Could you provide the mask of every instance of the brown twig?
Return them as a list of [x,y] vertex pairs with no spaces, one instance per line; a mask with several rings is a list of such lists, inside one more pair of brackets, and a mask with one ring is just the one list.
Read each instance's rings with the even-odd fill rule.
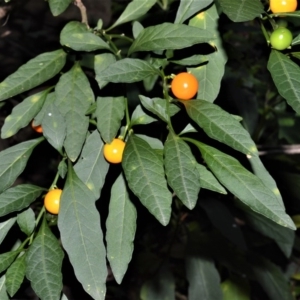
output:
[[85,5],[83,4],[81,0],[74,0],[74,5],[75,5],[79,8],[81,15],[82,20],[80,21],[85,24],[87,24],[85,25],[89,28],[87,13]]

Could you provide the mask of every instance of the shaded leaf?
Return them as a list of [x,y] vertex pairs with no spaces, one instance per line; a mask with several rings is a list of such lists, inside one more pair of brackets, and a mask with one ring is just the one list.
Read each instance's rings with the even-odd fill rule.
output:
[[107,247],[107,257],[110,263],[116,281],[120,284],[126,271],[132,256],[134,246],[133,242],[135,237],[137,212],[134,206],[130,201],[124,177],[121,174],[114,183],[111,190],[111,196],[109,204],[109,213],[106,222],[106,227],[107,231],[106,235]]
[[44,218],[38,233],[26,254],[26,276],[31,282],[32,288],[41,300],[55,300],[59,299],[63,287],[61,270],[64,253],[58,241],[49,228],[46,219]]
[[77,175],[87,187],[91,190],[94,195],[95,200],[99,199],[101,192],[101,190],[104,184],[106,175],[109,167],[109,163],[105,159],[103,155],[103,149],[104,145],[96,129],[87,139],[82,151],[81,156],[77,163],[74,165],[74,169]]
[[109,45],[98,36],[89,31],[86,25],[80,22],[76,21],[71,21],[65,25],[60,34],[60,41],[61,45],[66,46],[74,50],[79,51],[88,51],[86,52],[93,51],[103,49],[110,49]]
[[147,27],[142,31],[140,33],[129,49],[129,55],[135,52],[140,51],[150,51],[172,49],[182,49],[193,45],[199,43],[203,43],[207,42],[212,39],[213,35],[209,30],[202,30],[198,28],[182,24],[164,23],[163,24],[152,26]]
[[0,299],[3,300],[9,300],[9,298],[6,291],[5,280],[6,282],[6,277],[4,274],[0,279]]
[[22,232],[23,232],[28,236],[32,233],[35,227],[35,215],[33,210],[29,207],[28,209],[18,214],[17,218],[17,222]]
[[68,7],[71,4],[72,0],[48,0],[51,12],[54,15],[52,16],[57,16],[65,11]]
[[22,173],[33,150],[44,138],[35,139],[20,143],[14,146],[8,148],[0,152],[0,192],[1,192],[9,187],[14,183],[18,176]]
[[194,208],[197,202],[200,189],[199,173],[197,169],[197,163],[191,151],[189,146],[180,138],[170,132],[165,143],[164,148],[164,160],[165,170],[167,178],[168,183],[171,187],[175,193],[177,197],[181,200],[184,205],[190,209]]
[[22,210],[28,206],[39,197],[44,190],[43,188],[34,185],[28,184],[21,184],[14,187],[9,188],[0,195],[0,216],[3,216],[12,212]]
[[5,283],[8,294],[9,294],[12,298],[15,294],[19,289],[24,279],[25,275],[26,266],[25,261],[26,256],[24,253],[23,255],[17,258],[8,269],[6,273],[6,279]]
[[107,143],[111,143],[116,136],[121,126],[121,122],[124,116],[125,112],[125,98],[122,96],[118,97],[97,97],[97,107],[95,115],[97,119],[97,127],[100,133],[103,140]]
[[21,66],[18,70],[6,78],[0,85],[0,101],[26,91],[37,86],[58,74],[65,64],[66,58],[66,54],[62,49],[58,50],[41,54],[34,58],[30,60],[25,64]]
[[28,97],[20,103],[14,107],[11,114],[5,118],[4,126],[1,128],[1,138],[4,139],[12,136],[19,131],[19,129],[23,128],[28,125],[41,109],[48,93],[49,89],[38,93]]
[[154,151],[146,141],[132,134],[127,141],[123,156],[122,164],[129,187],[142,203],[157,219],[162,225],[167,225],[170,219],[172,196],[167,187],[167,183],[164,175],[164,171],[162,162]]
[[96,81],[97,81],[100,88],[101,89],[106,86],[106,85],[108,82],[102,80],[101,77],[103,71],[111,65],[116,62],[116,59],[114,55],[109,53],[105,53],[101,54],[95,55],[94,60],[94,68],[96,76]]
[[1,254],[0,255],[0,273],[2,273],[4,271],[12,264],[16,257],[20,252],[19,250],[15,250],[17,251],[12,251]]
[[131,126],[138,125],[148,124],[153,122],[157,121],[157,120],[150,116],[145,113],[141,106],[142,105],[137,105],[135,109],[132,114],[131,119]]
[[1,244],[9,231],[15,223],[16,221],[16,217],[12,217],[14,218],[11,218],[7,220],[0,223],[0,244]]
[[221,285],[223,293],[223,300],[250,300],[250,288],[246,281],[241,278],[237,277],[233,277],[232,279],[230,278],[224,281]]
[[102,231],[100,225],[100,216],[96,208],[94,195],[82,181],[77,176],[72,167],[71,163],[69,163],[67,180],[62,193],[60,205],[60,211],[58,217],[58,227],[61,234],[62,243],[68,255],[76,276],[86,292],[96,300],[104,300],[106,291],[105,281],[107,276],[106,257],[106,253],[103,241]]

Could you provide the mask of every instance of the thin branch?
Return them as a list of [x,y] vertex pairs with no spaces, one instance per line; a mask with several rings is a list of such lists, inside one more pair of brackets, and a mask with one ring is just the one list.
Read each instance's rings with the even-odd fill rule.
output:
[[75,5],[79,8],[81,15],[82,20],[80,21],[85,24],[87,24],[85,25],[89,28],[88,20],[87,15],[86,8],[84,4],[83,4],[81,0],[74,0],[74,5]]

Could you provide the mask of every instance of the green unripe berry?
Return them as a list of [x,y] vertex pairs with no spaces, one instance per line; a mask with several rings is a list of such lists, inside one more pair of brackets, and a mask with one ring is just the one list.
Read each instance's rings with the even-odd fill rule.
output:
[[270,37],[270,42],[272,47],[277,50],[283,50],[287,48],[291,45],[293,38],[292,34],[290,30],[286,28],[280,27],[273,31]]

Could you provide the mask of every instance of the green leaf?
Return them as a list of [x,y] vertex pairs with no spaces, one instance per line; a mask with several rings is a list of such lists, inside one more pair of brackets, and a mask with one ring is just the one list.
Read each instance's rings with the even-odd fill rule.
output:
[[214,49],[215,47],[215,52],[203,57],[204,59],[208,60],[208,63],[203,65],[196,68],[189,68],[188,70],[195,75],[198,80],[200,84],[198,90],[197,99],[204,99],[210,102],[214,101],[218,95],[220,90],[221,81],[224,75],[226,62],[227,62],[227,56],[225,50],[222,45],[222,39],[219,32],[219,15],[217,10],[216,5],[212,5],[208,10],[202,12],[194,18],[190,20],[189,25],[194,26],[200,28],[204,30],[211,30],[214,34],[214,38],[209,43]]
[[65,121],[59,110],[56,106],[55,104],[49,104],[45,110],[44,119],[43,117],[42,123],[43,133],[48,142],[56,149],[61,153],[62,153],[62,149],[63,145],[66,135],[66,126]]
[[64,143],[64,147],[69,158],[73,161],[75,161],[80,153],[87,133],[89,122],[89,118],[84,115],[94,100],[94,95],[86,76],[78,63],[75,63],[71,70],[62,75],[55,89],[56,97],[55,104],[65,119],[67,130],[67,134]]
[[9,231],[15,223],[16,221],[16,217],[12,217],[14,218],[11,218],[7,220],[0,223],[0,244],[1,244]]
[[137,82],[142,80],[147,77],[153,75],[160,74],[156,68],[146,61],[140,59],[130,58],[126,58],[121,60],[117,61],[101,72],[101,74],[98,74],[98,82],[100,82],[127,83]]
[[[209,62],[207,60],[207,56],[201,55],[194,55],[192,56],[178,60],[170,60],[170,62],[180,65],[186,66],[197,65]],[[204,77],[202,77],[201,79],[202,81]]]
[[224,281],[221,285],[223,293],[223,300],[250,300],[250,288],[246,281],[241,278],[237,277],[233,277],[233,279],[230,278]]
[[219,0],[219,2],[222,8],[224,13],[234,22],[240,22],[251,21],[255,18],[260,16],[264,12],[264,8],[261,2],[262,1],[256,0],[251,1],[245,0]]
[[208,42],[213,39],[213,34],[208,30],[204,30],[194,27],[182,24],[164,23],[162,24],[148,27],[143,30],[138,36],[131,46],[129,50],[129,55],[135,52],[140,51],[150,51],[172,49],[182,49],[191,46],[195,44]]
[[14,107],[11,114],[5,118],[4,126],[1,128],[1,138],[3,139],[11,137],[19,131],[19,129],[23,128],[28,125],[41,109],[48,93],[49,89],[38,93],[28,97],[20,103]]
[[155,274],[152,279],[149,280],[144,283],[141,289],[141,291],[140,296],[141,300],[155,300],[159,299],[170,300],[174,300],[175,298],[175,281],[173,275],[166,266],[164,266],[159,269],[159,272]]
[[182,101],[190,118],[198,124],[206,133],[210,137],[228,145],[229,146],[243,153],[248,154],[252,154],[257,155],[257,149],[255,144],[252,140],[249,134],[235,118],[215,104],[202,100],[194,100],[192,101]]
[[207,189],[209,190],[223,194],[227,194],[227,192],[224,188],[218,181],[212,173],[208,170],[207,170],[205,166],[198,164],[197,167],[197,169],[200,175],[200,184],[201,188]]
[[103,155],[103,149],[104,145],[97,130],[95,130],[87,139],[82,151],[81,157],[75,165],[74,169],[77,175],[88,188],[93,192],[95,201],[100,198],[101,190],[104,184],[106,175],[108,171],[109,167],[109,163],[105,159]]
[[0,152],[0,192],[2,192],[13,184],[17,178],[22,172],[26,166],[28,160],[33,150],[44,138],[35,139],[20,143],[16,145],[6,149]]
[[142,139],[148,143],[152,149],[161,150],[163,150],[164,146],[162,142],[159,139],[148,136],[149,135],[136,134],[136,136]]
[[276,224],[263,216],[252,211],[248,209],[246,211],[247,222],[253,229],[267,237],[268,237],[275,241],[275,242],[285,255],[288,259],[291,255],[295,238],[295,232],[289,229]]
[[21,184],[14,187],[9,188],[0,195],[0,217],[15,211],[19,211],[27,207],[39,197],[44,190],[43,188],[34,185],[28,184]]
[[120,16],[116,21],[109,29],[115,28],[117,26],[121,24],[135,20],[145,15],[149,10],[157,1],[155,0],[139,1],[141,0],[132,0],[127,6]]
[[15,260],[16,256],[21,252],[18,250],[14,251],[12,251],[1,254],[0,255],[0,273],[1,273],[7,269],[12,263]]
[[210,299],[221,300],[222,298],[222,292],[220,286],[220,277],[218,272],[212,260],[206,257],[202,257],[196,254],[189,254],[186,258],[185,264],[186,272],[187,279],[189,284],[188,293],[189,300],[199,300],[197,299],[206,300],[212,300]]
[[89,31],[86,25],[80,22],[76,21],[72,21],[65,25],[60,34],[60,41],[61,45],[66,46],[76,51],[88,51],[86,52],[93,51],[103,49],[110,49],[109,45],[98,36]]
[[295,226],[290,217],[286,214],[284,209],[281,204],[279,204],[276,197],[263,183],[259,178],[247,170],[234,158],[221,152],[214,148],[195,141],[193,141],[199,148],[205,161],[214,174],[221,183],[242,202],[254,211],[265,216],[280,225],[294,230]]
[[17,215],[17,222],[21,230],[28,236],[32,233],[35,227],[35,215],[31,207],[30,207]]
[[138,125],[142,125],[151,123],[157,121],[157,120],[150,116],[146,114],[141,106],[142,105],[137,105],[135,109],[132,114],[131,119],[131,126]]
[[47,107],[53,103],[54,103],[56,97],[54,92],[52,92],[47,94],[46,98],[42,107],[38,114],[34,117],[34,125],[41,125],[42,121],[43,120],[45,115],[47,112]]
[[294,46],[300,44],[300,35],[297,35],[293,40],[291,45]]
[[261,161],[259,156],[253,156],[247,155],[247,157],[249,161],[256,176],[260,178],[267,188],[269,188],[274,194],[278,200],[278,203],[282,205],[284,208],[284,204],[279,190],[275,181],[271,176],[269,172],[266,169]]
[[6,282],[6,277],[4,274],[0,279],[0,299],[3,300],[9,300],[9,298],[6,291],[5,280]]
[[32,59],[22,66],[14,73],[7,77],[0,85],[0,101],[4,100],[8,98],[24,92],[39,85],[44,82],[58,74],[65,64],[66,58],[66,53],[62,50],[58,50],[51,52],[43,53]]
[[167,187],[167,183],[164,174],[163,164],[155,152],[146,141],[132,134],[127,141],[123,156],[122,166],[130,188],[143,204],[157,219],[162,225],[167,225],[170,219],[172,196]]
[[144,28],[142,24],[140,22],[136,21],[134,21],[133,24],[132,28],[133,36],[136,39],[140,33]]
[[62,280],[62,275],[61,271],[64,254],[59,242],[49,228],[46,219],[44,218],[38,233],[26,254],[26,277],[31,281],[31,285],[38,297],[42,300],[55,300],[59,299],[63,287]]
[[164,160],[165,170],[167,178],[168,183],[175,193],[177,197],[181,200],[184,205],[190,209],[194,208],[197,202],[200,189],[199,173],[197,169],[197,163],[189,147],[181,138],[170,132],[165,143],[164,148]]
[[253,269],[255,278],[262,287],[270,299],[275,300],[293,300],[294,298],[292,295],[289,282],[285,277],[282,271],[276,265],[265,259],[261,258],[255,260],[255,264],[253,264]]
[[102,80],[101,78],[102,72],[106,69],[111,65],[116,62],[116,59],[114,55],[109,53],[102,53],[104,54],[95,55],[94,60],[94,68],[96,76],[96,81],[97,81],[100,88],[100,89],[104,88],[107,84],[108,82]]
[[8,294],[9,294],[12,298],[15,294],[19,289],[24,279],[25,275],[26,266],[25,262],[26,256],[24,253],[23,255],[17,258],[8,269],[6,273],[6,279],[5,283]]
[[77,176],[72,167],[71,163],[69,163],[67,180],[62,193],[60,205],[60,211],[58,217],[58,227],[61,234],[62,245],[68,254],[71,263],[73,267],[77,278],[87,293],[96,300],[104,300],[106,291],[105,281],[107,276],[106,257],[105,248],[103,242],[103,236],[100,224],[100,216],[95,205],[94,195],[82,181]]
[[35,227],[35,215],[33,210],[29,207],[28,209],[18,214],[17,218],[17,222],[22,232],[23,232],[28,236],[32,233]]
[[122,96],[118,97],[97,97],[97,107],[95,115],[97,119],[97,127],[100,133],[103,140],[107,143],[111,143],[116,136],[121,126],[121,122],[124,116],[125,112],[125,98]]
[[[169,120],[169,117],[167,111],[167,103],[165,99],[157,98],[151,98],[153,99],[140,95],[139,96],[140,100],[143,106],[149,111],[156,115],[161,119],[166,122],[170,121]],[[170,116],[172,116],[176,114],[176,113],[180,111],[179,107],[173,104],[169,104],[169,112]]]
[[287,103],[300,115],[300,79],[298,75],[300,70],[299,66],[290,59],[285,55],[276,50],[272,50],[269,59],[267,67],[271,74],[272,78],[279,93],[282,97],[286,99]]
[[121,173],[111,188],[111,195],[109,205],[109,213],[106,222],[106,227],[107,231],[106,235],[107,247],[107,257],[110,263],[111,268],[117,283],[121,284],[123,278],[125,274],[132,256],[134,246],[133,242],[135,237],[137,212],[134,206],[130,201],[124,177]]
[[50,9],[53,16],[57,16],[65,11],[68,7],[72,1],[73,0],[50,0],[48,1],[49,3]]
[[212,3],[212,0],[201,0],[203,1],[195,0],[181,0],[180,3],[179,7],[177,11],[176,17],[174,23],[182,23],[189,18],[200,11],[208,6]]
[[63,160],[59,163],[58,168],[58,170],[60,177],[64,179],[66,174],[67,174],[67,165],[65,161]]

